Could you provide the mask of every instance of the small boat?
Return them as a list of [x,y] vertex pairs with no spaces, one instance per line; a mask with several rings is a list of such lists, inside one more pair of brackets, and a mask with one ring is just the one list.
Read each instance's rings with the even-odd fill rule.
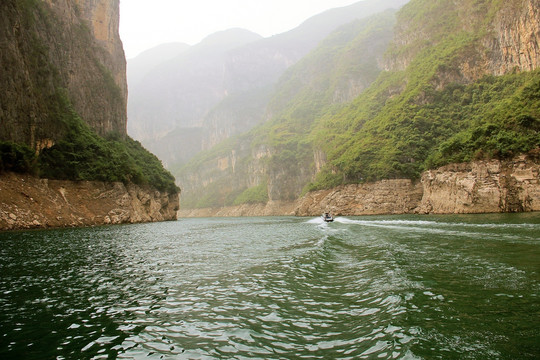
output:
[[329,213],[327,212],[321,215],[322,219],[326,222],[333,222],[334,220],[333,216]]

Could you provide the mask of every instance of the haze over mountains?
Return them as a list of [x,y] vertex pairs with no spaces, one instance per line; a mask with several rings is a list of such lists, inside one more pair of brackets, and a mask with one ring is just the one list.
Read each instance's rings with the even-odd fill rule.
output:
[[[540,147],[540,84],[538,74],[540,62],[540,12],[536,0],[515,0],[502,2],[467,0],[411,0],[397,10],[401,2],[361,2],[350,7],[327,12],[285,34],[263,40],[245,30],[235,29],[213,35],[214,45],[208,46],[203,42],[148,72],[132,94],[141,96],[129,107],[142,106],[142,111],[130,114],[130,126],[139,127],[142,142],[164,160],[182,188],[182,208],[200,209],[202,215],[213,214],[202,210],[264,203],[263,214],[289,214],[295,201],[311,197],[314,192],[332,189],[338,194],[342,186],[398,179],[416,182],[428,172],[449,164],[496,160],[509,162],[498,166],[511,167],[513,156],[528,155],[534,168],[535,150]],[[495,187],[505,198],[497,202],[501,211],[529,209],[529,196],[517,187],[505,187],[503,178]],[[334,20],[336,12],[343,11],[341,19],[353,19],[320,36],[316,22],[327,16]],[[494,180],[478,178],[472,181],[480,185]],[[336,196],[335,202],[347,204],[349,200]],[[255,214],[250,210],[242,214]]]
[[274,86],[286,70],[305,56],[335,29],[354,20],[367,17],[388,8],[399,8],[408,0],[367,0],[345,7],[330,10],[309,19],[298,27],[288,32],[267,39],[243,29],[232,29],[210,35],[200,43],[191,47],[184,44],[165,44],[149,50],[128,62],[129,101],[128,106],[128,133],[139,140],[168,166],[178,166],[186,162],[200,151],[208,149],[230,136],[247,131],[271,116],[266,110]]

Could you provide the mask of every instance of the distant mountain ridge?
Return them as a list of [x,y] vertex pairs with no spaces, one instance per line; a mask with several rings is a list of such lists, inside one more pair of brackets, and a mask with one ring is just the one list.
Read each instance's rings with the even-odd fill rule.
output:
[[158,139],[177,128],[194,127],[200,126],[202,118],[206,111],[222,99],[226,90],[223,87],[223,63],[228,51],[261,38],[260,36],[246,30],[238,29],[232,29],[209,36],[197,45],[185,49],[176,56],[159,64],[146,73],[140,83],[136,83],[130,89],[130,95],[128,105],[128,116],[131,120],[128,129],[133,136],[143,141],[150,139]]
[[176,57],[190,48],[189,45],[181,43],[168,43],[157,46],[142,53],[132,59],[128,60],[127,76],[130,80],[131,86],[135,86],[140,81],[150,72],[159,65]]
[[[330,10],[309,19],[298,27],[286,33],[266,38],[251,36],[244,30],[234,29],[221,33],[238,37],[238,41],[219,39],[211,36],[195,46],[156,67],[140,81],[129,69],[136,58],[128,62],[128,82],[130,86],[128,109],[128,132],[160,157],[168,165],[185,163],[195,154],[231,136],[248,130],[267,119],[266,108],[273,88],[284,71],[303,57],[336,28],[356,19],[363,18],[388,8],[398,8],[408,0],[388,0],[384,1],[366,0],[349,6]],[[248,116],[241,108],[248,108]]]

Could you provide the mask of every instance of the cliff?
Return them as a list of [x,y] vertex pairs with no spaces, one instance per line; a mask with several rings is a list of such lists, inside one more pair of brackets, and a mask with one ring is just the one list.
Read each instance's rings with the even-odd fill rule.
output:
[[[443,86],[451,82],[469,83],[487,74],[500,76],[513,71],[532,71],[540,66],[540,8],[537,0],[515,0],[499,2],[475,2],[468,0],[442,1],[431,2],[427,7],[424,2],[414,0],[400,14],[395,32],[394,41],[384,66],[388,70],[404,70],[411,66],[419,55],[431,48],[438,47],[448,40],[449,36],[475,35],[467,40],[464,36],[460,41],[468,43],[463,49],[456,49],[457,57],[446,66],[437,69],[438,86]],[[421,18],[428,19],[420,23]]]
[[[484,1],[462,0],[411,0],[399,12],[383,14],[339,28],[308,55],[291,67],[280,79],[267,108],[272,117],[246,134],[213,148],[175,173],[186,189],[183,204],[193,208],[211,206],[207,193],[215,200],[214,206],[230,205],[245,192],[266,182],[269,201],[292,201],[304,193],[320,190],[332,195],[335,188],[346,192],[355,187],[360,192],[364,185],[345,185],[378,183],[382,190],[391,185],[381,180],[419,179],[426,170],[457,163],[468,164],[491,159],[510,159],[540,146],[540,118],[538,52],[540,34],[538,0]],[[389,208],[383,212],[403,212],[402,208]],[[389,206],[397,202],[388,199]]]
[[70,181],[39,179],[31,176],[11,173],[0,175],[0,231],[5,230],[60,227],[75,227],[114,224],[163,221],[176,219],[176,213],[179,207],[177,194],[171,194],[167,192],[161,192],[147,186],[140,186],[133,184],[129,184],[89,181],[74,182]]
[[387,180],[371,183],[341,186],[335,189],[312,192],[303,197],[296,206],[295,214],[301,216],[317,215],[326,209],[337,215],[409,214],[407,213],[440,214],[490,213],[540,211],[540,162],[537,152],[528,155],[522,155],[510,160],[475,161],[470,163],[451,164],[438,169],[424,172],[420,180],[416,182],[409,180]]
[[385,180],[367,183],[344,185],[331,189],[310,192],[296,201],[282,202],[271,202],[264,204],[243,205],[232,207],[180,210],[179,215],[184,217],[217,216],[257,216],[280,215],[317,216],[326,211],[330,211],[335,215],[349,216],[395,214],[460,214],[483,213],[522,212],[540,211],[540,149],[527,155],[522,155],[509,160],[476,161],[468,163],[452,164],[437,169],[424,172],[418,181],[403,179]]
[[119,0],[3,0],[0,4],[0,198],[0,230],[36,227],[79,226],[115,223],[169,220],[175,219],[178,206],[178,189],[171,174],[165,171],[160,161],[126,134],[127,103],[126,65],[122,44],[118,33],[119,19]]
[[119,0],[94,0],[90,1],[74,0],[51,0],[29,1],[5,0],[0,3],[0,34],[2,74],[0,78],[0,140],[23,143],[37,150],[50,147],[64,135],[64,128],[59,120],[64,112],[61,97],[66,97],[80,117],[101,136],[111,132],[126,135],[127,103],[126,65],[121,41],[118,33],[119,13]]

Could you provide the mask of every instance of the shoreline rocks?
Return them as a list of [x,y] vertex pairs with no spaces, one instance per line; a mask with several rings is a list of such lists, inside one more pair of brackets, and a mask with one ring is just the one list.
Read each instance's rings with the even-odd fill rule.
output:
[[78,182],[57,180],[39,179],[31,176],[12,173],[0,174],[0,231],[5,230],[70,227],[80,227],[113,224],[136,223],[176,220],[179,203],[179,195],[159,192],[151,187],[132,184],[112,183],[93,181],[82,181]]

